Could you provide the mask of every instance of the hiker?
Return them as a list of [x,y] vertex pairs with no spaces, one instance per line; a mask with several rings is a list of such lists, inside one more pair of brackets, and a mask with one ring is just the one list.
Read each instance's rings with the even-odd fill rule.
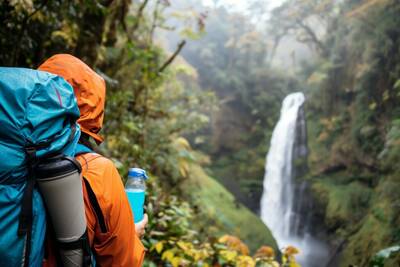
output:
[[[45,61],[38,69],[47,72],[61,76],[73,87],[80,112],[80,116],[78,120],[82,133],[75,152],[76,159],[80,162],[82,167],[83,189],[89,244],[97,265],[103,266],[141,266],[144,258],[144,248],[140,240],[145,231],[145,227],[147,223],[147,216],[135,226],[132,212],[124,190],[124,186],[116,168],[110,160],[94,152],[92,146],[91,139],[98,145],[104,140],[98,133],[102,127],[103,123],[105,99],[105,83],[102,77],[100,76],[83,62],[74,56],[66,54],[57,54]],[[54,266],[54,259],[51,252],[49,257],[45,261],[44,266]]]

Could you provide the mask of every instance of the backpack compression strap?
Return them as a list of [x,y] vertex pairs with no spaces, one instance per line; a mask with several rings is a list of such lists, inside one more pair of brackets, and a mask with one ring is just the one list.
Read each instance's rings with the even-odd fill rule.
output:
[[[54,138],[34,145],[29,145],[25,147],[25,151],[27,155],[27,161],[28,173],[26,186],[23,195],[22,200],[21,213],[20,211],[18,230],[17,232],[18,236],[22,236],[26,235],[25,248],[24,252],[23,267],[29,267],[29,258],[31,250],[32,220],[33,222],[33,209],[32,205],[33,191],[36,183],[36,179],[35,168],[39,161],[36,154],[37,150],[40,150],[48,147],[54,140]],[[72,141],[75,135],[77,129],[75,124],[71,122],[71,132],[67,144]]]
[[33,190],[35,186],[36,180],[35,173],[34,169],[38,161],[36,155],[37,149],[46,148],[51,142],[47,142],[36,146],[29,146],[25,148],[27,156],[28,174],[27,181],[22,200],[21,213],[20,211],[18,230],[18,236],[26,235],[25,248],[25,253],[23,262],[23,266],[29,266],[29,259],[31,248],[32,221],[33,212],[32,209],[32,204]]
[[72,242],[65,242],[57,241],[58,246],[60,249],[67,250],[71,250],[82,249],[83,251],[83,261],[82,266],[85,267],[90,267],[91,265],[91,251],[88,236],[87,229],[84,234],[77,240]]

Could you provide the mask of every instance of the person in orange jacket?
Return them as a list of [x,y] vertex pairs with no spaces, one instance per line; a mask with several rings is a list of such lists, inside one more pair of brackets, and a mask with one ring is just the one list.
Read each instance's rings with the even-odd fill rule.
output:
[[[114,164],[108,159],[92,151],[90,139],[94,140],[98,145],[104,140],[98,133],[102,127],[103,123],[105,99],[105,80],[79,59],[71,55],[65,54],[57,54],[45,61],[38,69],[61,76],[73,86],[81,114],[78,120],[82,132],[80,141],[77,147],[77,160],[82,164],[83,189],[89,244],[97,265],[102,266],[125,266],[134,267],[142,265],[145,251],[140,239],[144,233],[147,222],[147,215],[135,226],[132,212],[124,188],[121,178]],[[49,257],[45,260],[44,266],[55,266],[54,260]]]

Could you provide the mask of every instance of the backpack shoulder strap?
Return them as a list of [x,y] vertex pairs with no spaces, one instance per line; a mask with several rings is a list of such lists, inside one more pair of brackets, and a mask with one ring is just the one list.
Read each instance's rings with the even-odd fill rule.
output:
[[86,190],[84,191],[87,195],[90,205],[96,218],[98,224],[102,233],[106,233],[108,231],[107,228],[104,215],[97,197],[95,192],[92,187],[91,182],[90,176],[87,172],[89,169],[90,162],[92,162],[97,159],[104,158],[102,155],[95,153],[87,153],[81,154],[75,158],[81,163],[82,169],[82,177]]
[[95,153],[84,153],[77,156],[76,157],[77,161],[78,160],[82,167],[82,176],[85,176],[85,174],[88,169],[88,164],[89,162],[94,160],[97,158],[103,157],[102,155]]

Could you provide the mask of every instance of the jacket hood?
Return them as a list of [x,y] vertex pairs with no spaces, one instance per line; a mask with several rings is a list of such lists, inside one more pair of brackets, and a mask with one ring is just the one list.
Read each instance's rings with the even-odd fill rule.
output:
[[80,112],[80,117],[77,122],[81,125],[81,131],[94,138],[97,144],[99,144],[104,140],[98,133],[102,127],[103,123],[106,89],[104,79],[78,58],[68,54],[57,54],[45,61],[38,69],[44,71],[58,75],[64,78],[68,83],[72,85],[75,94]]

